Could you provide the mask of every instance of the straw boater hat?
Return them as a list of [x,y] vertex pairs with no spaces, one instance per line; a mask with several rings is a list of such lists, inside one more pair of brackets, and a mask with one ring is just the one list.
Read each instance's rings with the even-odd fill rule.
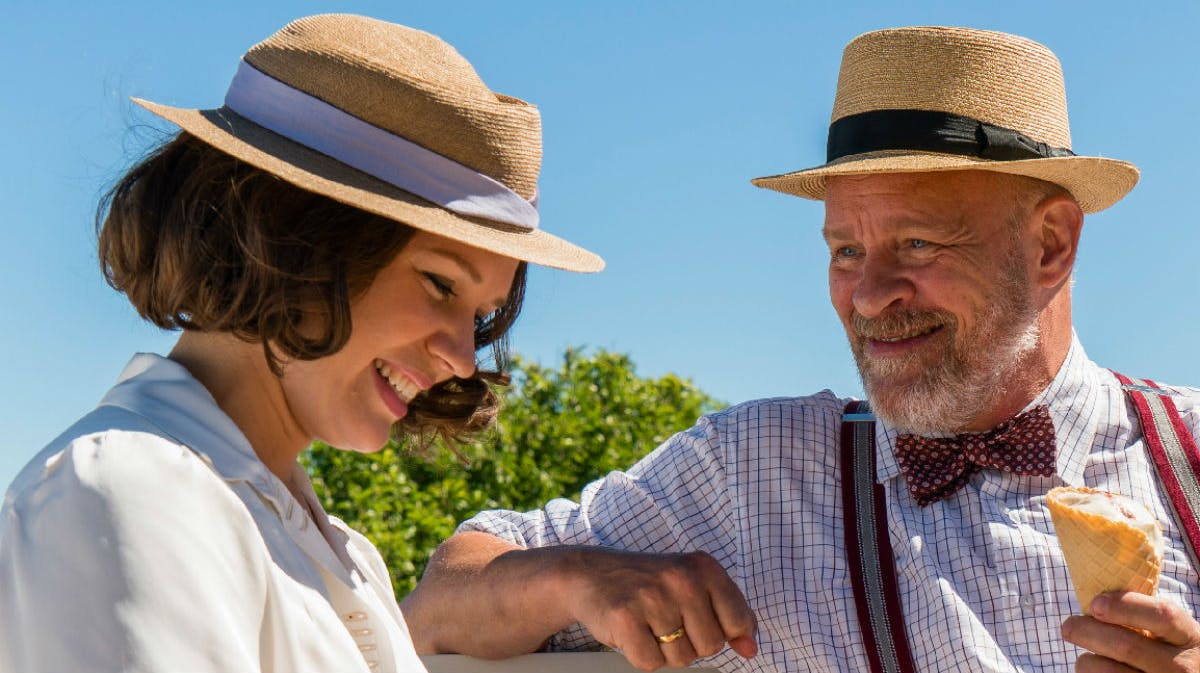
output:
[[1064,83],[1058,59],[1044,46],[1028,39],[1001,33],[961,28],[917,27],[875,31],[859,36],[845,47],[828,137],[826,165],[753,180],[757,186],[812,199],[823,199],[827,176],[978,169],[1027,176],[1055,183],[1069,190],[1085,212],[1096,212],[1112,205],[1132,189],[1140,175],[1134,165],[1120,160],[1074,155],[1071,148]]
[[536,204],[541,155],[540,115],[534,105],[490,90],[465,59],[441,39],[418,30],[360,16],[324,15],[298,19],[251,48],[244,56],[221,108],[210,110],[178,109],[138,99],[134,101],[216,148],[298,186],[336,201],[474,246],[533,263],[580,272],[596,272],[605,266],[601,257],[539,229]]

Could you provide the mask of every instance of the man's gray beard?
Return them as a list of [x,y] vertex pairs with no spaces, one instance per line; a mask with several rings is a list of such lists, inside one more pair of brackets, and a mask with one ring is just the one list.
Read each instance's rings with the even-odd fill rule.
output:
[[[1017,249],[1002,262],[1004,279],[989,303],[989,308],[977,317],[974,333],[958,339],[958,324],[952,315],[941,312],[908,312],[894,319],[904,324],[942,323],[949,332],[948,345],[936,365],[924,368],[908,384],[886,384],[888,377],[907,375],[914,365],[912,361],[870,360],[865,356],[861,340],[850,340],[866,394],[876,416],[902,431],[920,435],[953,433],[965,427],[985,409],[1008,391],[1007,375],[1019,367],[1024,357],[1035,349],[1039,338],[1037,315],[1030,287]],[[869,325],[882,319],[870,321],[856,315],[851,321],[870,331]]]

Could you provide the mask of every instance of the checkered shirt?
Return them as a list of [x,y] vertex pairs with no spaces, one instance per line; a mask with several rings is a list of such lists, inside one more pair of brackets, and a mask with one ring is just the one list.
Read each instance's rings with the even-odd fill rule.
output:
[[[747,662],[727,648],[706,662],[725,671],[869,671],[845,552],[838,429],[846,400],[827,390],[809,397],[756,400],[704,417],[691,429],[675,435],[626,472],[614,472],[584,488],[579,503],[560,498],[533,512],[487,511],[464,523],[459,530],[484,530],[523,547],[580,544],[659,552],[707,551],[721,562],[746,595],[759,620],[759,655]],[[1158,594],[1181,603],[1194,615],[1200,604],[1200,580],[1145,449],[1136,414],[1113,375],[1091,362],[1076,339],[1054,381],[1029,405],[1048,404],[1055,426],[1059,453],[1054,476],[1020,476],[984,469],[949,499],[921,508],[911,498],[894,454],[896,431],[881,422],[877,426],[877,481],[883,485],[905,623],[918,671],[1072,671],[1081,650],[1061,639],[1060,623],[1079,609],[1043,495],[1055,485],[1087,486],[1115,492],[1147,504],[1163,525],[1166,548]],[[1200,429],[1200,389],[1167,386],[1194,437]],[[598,649],[598,643],[577,624],[553,637],[550,646],[557,650]]]

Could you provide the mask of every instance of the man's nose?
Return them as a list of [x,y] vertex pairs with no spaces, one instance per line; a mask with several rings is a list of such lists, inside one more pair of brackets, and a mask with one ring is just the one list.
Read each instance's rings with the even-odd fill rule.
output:
[[863,316],[868,318],[877,317],[894,305],[902,305],[911,299],[915,293],[915,285],[894,256],[882,254],[866,257],[861,268],[861,273],[853,295],[854,309]]

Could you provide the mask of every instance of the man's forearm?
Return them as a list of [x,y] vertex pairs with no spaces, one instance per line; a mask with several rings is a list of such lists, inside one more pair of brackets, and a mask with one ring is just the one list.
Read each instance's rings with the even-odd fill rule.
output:
[[522,550],[487,534],[470,532],[456,535],[439,547],[417,588],[402,604],[418,653],[461,653],[483,658],[499,658],[536,651],[555,633],[578,621],[599,643],[621,651],[633,665],[646,671],[667,665],[684,666],[699,657],[717,654],[728,643],[741,657],[754,657],[756,620],[744,596],[722,566],[708,553],[645,553],[590,546],[561,546]]
[[524,550],[486,533],[467,532],[454,535],[436,550],[417,588],[402,601],[402,608],[417,650],[421,654],[456,653],[485,658],[502,658],[538,650],[550,636],[574,622],[564,599],[566,590],[562,568],[571,548],[553,548]]

